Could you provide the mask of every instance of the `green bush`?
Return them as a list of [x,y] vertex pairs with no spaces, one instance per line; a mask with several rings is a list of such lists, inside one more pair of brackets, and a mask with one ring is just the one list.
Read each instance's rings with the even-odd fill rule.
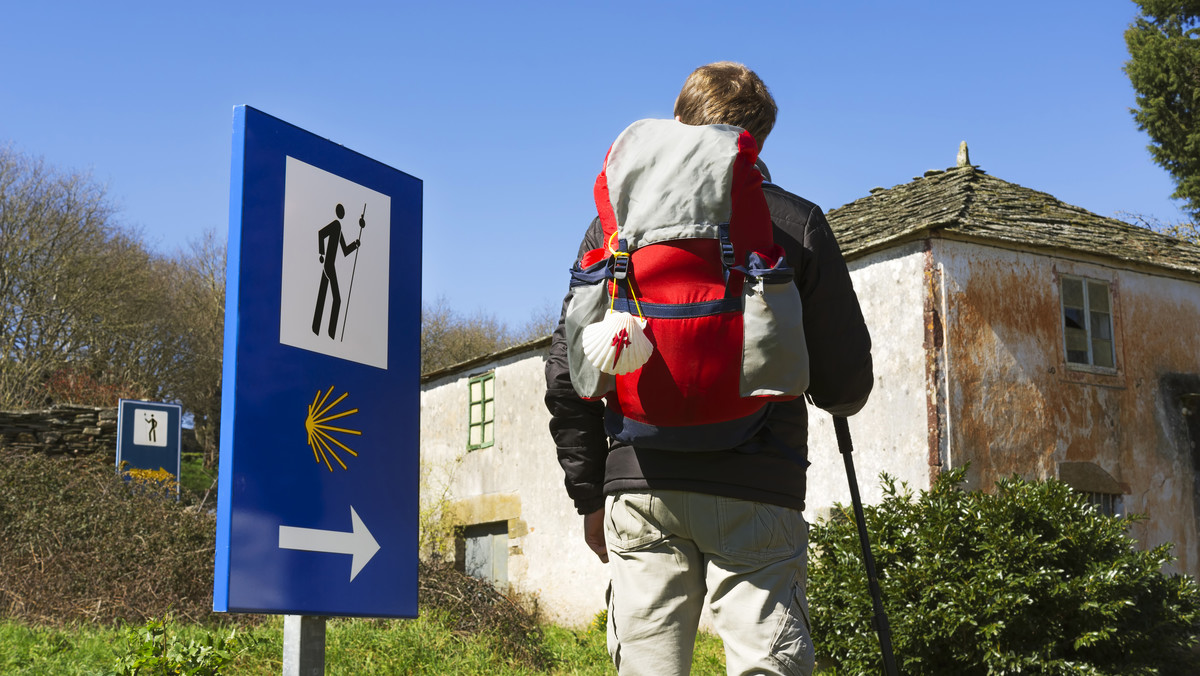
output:
[[[1106,517],[1060,481],[1030,482],[1015,477],[998,482],[994,493],[962,491],[963,470],[948,471],[918,496],[884,475],[884,501],[864,509],[899,670],[911,674],[1198,674],[1195,647],[1200,629],[1200,591],[1190,576],[1165,576],[1160,568],[1171,560],[1170,544],[1140,551],[1126,532],[1130,519]],[[818,660],[842,673],[879,673],[882,663],[872,618],[873,613],[853,512],[840,505],[831,518],[813,525],[809,595]]]

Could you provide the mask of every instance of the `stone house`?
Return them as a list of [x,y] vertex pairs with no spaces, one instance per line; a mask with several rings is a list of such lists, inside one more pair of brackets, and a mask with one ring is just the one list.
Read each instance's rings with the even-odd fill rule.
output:
[[[1146,547],[1173,542],[1177,571],[1200,576],[1200,247],[1059,202],[1053,196],[995,178],[961,158],[960,164],[869,195],[829,213],[873,336],[876,386],[867,407],[850,421],[855,443],[855,462],[864,501],[880,499],[879,474],[884,471],[920,491],[942,470],[968,465],[968,488],[990,489],[996,480],[1014,474],[1033,479],[1060,478],[1108,512],[1146,514],[1130,534]],[[463,530],[456,558],[467,571],[536,595],[550,619],[569,625],[585,624],[603,605],[606,571],[582,542],[582,522],[564,493],[542,401],[542,368],[550,340],[542,339],[423,377],[422,446],[426,498],[444,495]],[[811,522],[850,496],[828,415],[812,414],[807,517]]]

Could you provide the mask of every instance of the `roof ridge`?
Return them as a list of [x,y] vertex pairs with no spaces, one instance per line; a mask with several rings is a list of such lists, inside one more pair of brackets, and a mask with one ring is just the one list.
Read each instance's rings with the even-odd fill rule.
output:
[[975,198],[975,185],[976,173],[974,169],[970,164],[963,167],[955,167],[953,171],[966,170],[962,190],[964,194],[960,208],[954,219],[960,226],[965,225],[968,220],[971,208],[973,206]]

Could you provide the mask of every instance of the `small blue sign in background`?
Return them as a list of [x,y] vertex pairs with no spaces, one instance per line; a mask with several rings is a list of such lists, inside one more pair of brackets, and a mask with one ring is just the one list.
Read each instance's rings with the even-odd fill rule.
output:
[[163,469],[172,474],[178,480],[180,476],[181,454],[181,409],[180,405],[121,399],[118,406],[118,429],[116,463],[118,471],[133,469],[156,470]]
[[418,179],[249,107],[235,108],[228,258],[214,605],[216,611],[413,618],[417,611],[417,533],[419,454],[419,363],[422,184]]

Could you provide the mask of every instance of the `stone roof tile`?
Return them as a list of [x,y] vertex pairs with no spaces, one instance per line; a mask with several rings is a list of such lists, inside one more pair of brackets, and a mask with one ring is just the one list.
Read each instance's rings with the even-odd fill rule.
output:
[[1051,195],[993,177],[972,165],[934,172],[889,189],[875,189],[867,196],[828,212],[828,219],[848,260],[886,246],[901,243],[935,231],[1041,249],[1071,250],[1138,264],[1149,265],[1200,276],[1200,246],[1111,218],[1104,217],[1061,201]]

